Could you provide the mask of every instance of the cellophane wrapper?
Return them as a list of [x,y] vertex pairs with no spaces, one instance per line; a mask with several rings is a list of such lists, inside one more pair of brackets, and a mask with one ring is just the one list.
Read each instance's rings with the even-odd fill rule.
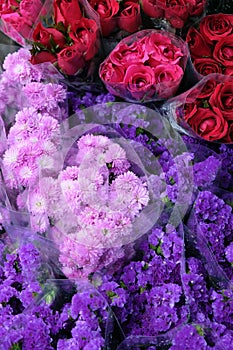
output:
[[162,108],[165,115],[167,116],[174,128],[184,133],[197,138],[212,142],[224,143],[228,144],[232,143],[232,109],[230,99],[225,100],[226,94],[231,99],[232,93],[232,77],[218,74],[211,74],[206,76],[190,89],[184,93],[174,98],[167,101]]
[[[101,79],[110,93],[123,99],[130,102],[140,102],[159,101],[167,99],[175,95],[181,83],[186,67],[187,62],[189,55],[185,42],[180,38],[169,32],[157,30],[143,30],[124,39],[116,46],[110,54],[100,66],[99,73]],[[166,57],[166,45],[172,52],[172,57]]]

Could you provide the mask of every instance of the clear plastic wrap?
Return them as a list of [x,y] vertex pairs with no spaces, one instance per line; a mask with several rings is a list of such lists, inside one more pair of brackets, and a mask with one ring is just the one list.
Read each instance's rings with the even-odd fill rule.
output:
[[119,43],[101,65],[99,71],[99,75],[109,92],[129,102],[144,102],[162,100],[174,96],[182,80],[186,66],[189,54],[186,45],[183,40],[173,34],[164,31],[150,30],[143,30],[124,39]]
[[170,100],[163,106],[163,110],[174,127],[184,133],[196,137],[198,137],[211,142],[215,141],[221,143],[232,143],[232,132],[233,128],[232,123],[233,119],[232,114],[232,77],[216,74],[210,74],[204,78],[192,88],[180,95]]

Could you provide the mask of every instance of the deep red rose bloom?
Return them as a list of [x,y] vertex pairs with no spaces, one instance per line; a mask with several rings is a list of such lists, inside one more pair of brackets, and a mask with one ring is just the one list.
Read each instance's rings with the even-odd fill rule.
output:
[[214,92],[211,96],[209,102],[213,107],[218,107],[220,110],[225,119],[233,121],[233,79],[230,80],[232,81],[226,81],[217,85]]
[[83,51],[80,50],[80,45],[75,44],[64,49],[58,54],[58,65],[64,74],[71,75],[72,75],[76,74],[79,70],[80,69],[84,67],[85,63],[85,61],[83,57]]
[[142,23],[141,18],[140,10],[140,6],[138,2],[131,1],[127,1],[123,3],[123,9],[120,13],[118,20],[118,24],[119,28],[128,32],[131,33],[138,31],[141,24]]
[[79,5],[78,0],[54,0],[53,6],[54,8],[54,20],[56,24],[60,22],[62,22],[66,27],[70,24],[75,20],[80,19],[82,18],[82,14]]
[[103,36],[107,36],[112,33],[116,26],[116,16],[119,10],[119,4],[117,0],[90,0],[90,3],[94,10],[99,14],[100,18],[101,28]]
[[63,48],[66,42],[65,39],[64,35],[59,31],[54,28],[46,28],[40,23],[38,23],[33,33],[33,40],[40,43],[44,46],[49,49],[51,48],[51,39],[57,46],[58,44],[60,48]]

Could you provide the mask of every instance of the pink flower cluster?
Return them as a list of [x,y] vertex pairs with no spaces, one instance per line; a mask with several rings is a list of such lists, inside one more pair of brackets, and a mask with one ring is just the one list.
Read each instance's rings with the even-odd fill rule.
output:
[[107,88],[113,94],[130,100],[137,100],[146,101],[161,98],[167,98],[173,95],[176,91],[180,83],[183,76],[187,58],[186,47],[185,43],[181,42],[176,37],[160,31],[148,30],[150,31],[143,31],[122,40],[110,54],[100,67],[100,76]]
[[18,52],[8,55],[5,60],[3,66],[4,70],[0,78],[0,109],[2,126],[7,140],[1,140],[1,153],[3,153],[2,171],[6,185],[12,188],[26,187],[35,182],[38,177],[38,168],[39,164],[43,164],[52,165],[52,156],[57,149],[57,144],[60,131],[60,127],[58,121],[62,112],[62,104],[66,99],[66,91],[63,86],[55,83],[44,83],[42,82],[45,77],[45,71],[34,66],[29,62],[30,56],[30,51],[21,48]]
[[40,186],[36,186],[35,190],[30,193],[27,204],[31,216],[33,229],[42,232],[46,230],[51,222],[54,226],[52,237],[57,244],[60,252],[60,260],[65,274],[69,277],[83,277],[114,262],[124,255],[123,246],[134,240],[132,237],[133,233],[133,224],[135,219],[149,202],[149,193],[145,182],[130,170],[130,164],[127,159],[125,150],[117,143],[105,136],[97,136],[89,134],[80,138],[78,142],[78,150],[74,166],[69,166],[62,170],[56,178],[45,177],[40,180]]

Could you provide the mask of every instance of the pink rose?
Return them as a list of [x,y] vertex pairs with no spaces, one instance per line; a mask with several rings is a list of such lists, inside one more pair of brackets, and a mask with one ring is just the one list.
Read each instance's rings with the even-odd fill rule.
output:
[[135,42],[129,46],[125,44],[119,44],[111,53],[109,57],[112,62],[113,63],[118,66],[122,66],[127,67],[132,64],[141,63],[145,63],[149,58],[146,51],[140,43],[136,42]]
[[22,0],[20,3],[19,7],[21,15],[24,17],[26,17],[33,22],[36,20],[41,10],[43,5],[41,1],[39,0]]
[[123,81],[126,85],[127,90],[131,93],[132,97],[138,100],[144,99],[145,97],[152,96],[154,93],[155,76],[154,72],[152,68],[148,66],[144,66],[144,65],[140,63],[138,64],[133,64],[128,67],[125,74],[124,81]]
[[24,18],[19,15],[18,13],[14,12],[15,13],[11,13],[2,15],[2,19],[6,22],[10,24],[13,28],[25,38],[29,38],[30,37],[30,33],[32,29],[31,24],[31,22]]
[[81,20],[76,21],[72,22],[71,27],[70,38],[77,44],[81,44],[84,48],[84,56],[86,60],[88,60],[92,59],[97,52],[99,43],[98,40],[98,28],[97,24],[94,20],[88,19],[83,17]]
[[150,55],[149,62],[151,66],[155,66],[162,63],[177,64],[183,56],[181,49],[176,46],[172,43],[171,39],[159,33],[153,33],[153,34],[147,37],[141,41],[144,45],[145,51]]
[[125,89],[122,83],[124,79],[124,76],[125,72],[124,68],[119,66],[115,66],[109,61],[109,62],[104,64],[100,66],[100,78],[104,81],[109,92],[115,95],[116,91],[121,97],[122,92],[123,94],[125,93]]
[[6,14],[12,13],[14,12],[13,8],[17,9],[19,7],[19,3],[15,0],[1,0],[0,3],[0,18],[1,16],[1,15]]
[[174,94],[178,88],[181,81],[184,73],[182,68],[178,65],[169,64],[163,65],[165,64],[162,64],[155,67],[154,70],[156,87],[156,91],[158,95],[162,98],[167,98],[170,96],[174,95]]

